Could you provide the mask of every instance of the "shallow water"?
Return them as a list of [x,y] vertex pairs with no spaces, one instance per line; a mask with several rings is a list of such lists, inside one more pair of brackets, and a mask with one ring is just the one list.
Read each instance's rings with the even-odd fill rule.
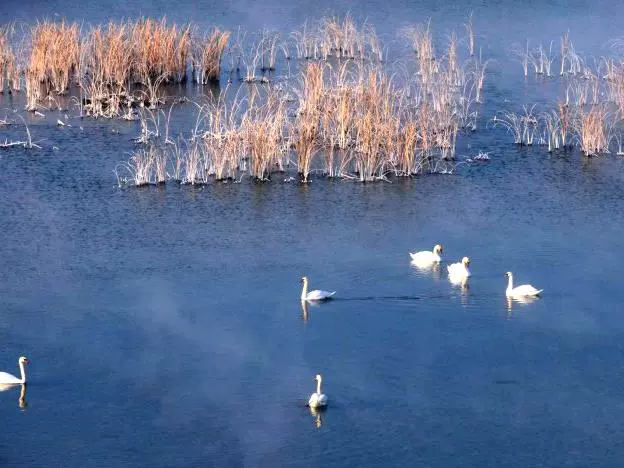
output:
[[[520,65],[504,57],[505,46],[526,36],[555,39],[568,27],[578,47],[599,47],[616,34],[614,16],[605,3],[553,2],[526,6],[473,2],[451,7],[353,1],[333,13],[359,12],[388,35],[406,20],[420,22],[431,16],[438,34],[460,26],[470,10],[497,63],[486,83],[486,105],[479,131],[462,145],[461,157],[489,150],[491,162],[460,166],[455,173],[373,184],[316,180],[306,186],[282,182],[153,187],[119,190],[112,169],[131,152],[139,124],[84,120],[70,128],[55,128],[55,114],[31,122],[31,132],[45,142],[43,151],[0,151],[0,259],[0,368],[14,373],[19,354],[31,359],[25,409],[18,405],[19,389],[0,393],[0,410],[5,429],[0,440],[0,464],[7,466],[251,466],[429,466],[433,467],[620,466],[623,462],[624,407],[620,398],[624,324],[620,315],[622,292],[617,280],[622,265],[624,159],[612,156],[584,160],[576,151],[548,155],[543,148],[516,148],[502,130],[485,129],[485,121],[509,99],[513,105],[553,99],[555,86],[520,80]],[[7,8],[20,20],[63,12],[70,20],[105,21],[111,9],[118,16],[161,15],[177,20],[206,15],[206,21],[249,28],[282,25],[289,31],[314,12],[299,2],[286,8],[266,2],[252,10],[247,2],[196,7],[184,1],[174,10],[162,2],[67,6],[60,2],[32,2]],[[508,304],[504,296],[506,270],[513,270],[516,280],[545,288],[544,297],[527,304]],[[409,265],[408,251],[431,248],[436,241],[445,244],[445,260],[439,271],[419,271]],[[305,273],[313,286],[337,291],[336,300],[301,310],[298,279]],[[466,290],[448,283],[444,264],[470,255],[474,274]],[[317,418],[305,406],[321,372],[331,406]],[[3,138],[23,129],[0,129]],[[7,96],[0,99],[2,107],[14,107]],[[321,3],[319,12],[334,5]]]

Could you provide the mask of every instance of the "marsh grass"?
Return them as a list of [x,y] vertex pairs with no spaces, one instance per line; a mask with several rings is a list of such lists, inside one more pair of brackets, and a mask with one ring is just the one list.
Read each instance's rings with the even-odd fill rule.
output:
[[613,121],[606,105],[593,105],[588,108],[579,108],[575,117],[572,122],[572,127],[581,150],[587,156],[594,156],[609,153],[609,146],[612,138]]
[[47,93],[63,94],[69,90],[70,81],[73,77],[77,66],[79,51],[79,29],[77,23],[67,24],[63,21],[58,23],[42,22],[33,26],[30,33],[31,39],[31,48],[28,69],[33,78],[45,87]]
[[[476,130],[477,113],[475,93],[485,78],[485,62],[462,62],[457,47],[459,40],[452,34],[446,57],[435,57],[430,25],[415,28],[421,73],[415,75],[390,73],[382,60],[381,47],[371,26],[358,26],[350,19],[326,18],[318,23],[316,31],[307,24],[295,35],[298,54],[302,59],[298,78],[293,85],[261,81],[271,70],[280,39],[276,33],[262,30],[260,38],[238,31],[234,43],[235,64],[242,72],[240,79],[248,84],[236,88],[228,86],[211,103],[201,104],[191,138],[172,145],[168,174],[173,179],[192,184],[214,181],[238,180],[245,174],[257,181],[269,181],[274,173],[286,170],[293,157],[301,183],[309,183],[313,174],[369,182],[436,171],[453,172],[458,133],[465,128]],[[157,124],[153,119],[141,119],[143,131],[137,141],[152,144],[155,140]],[[479,73],[466,71],[472,65]]]
[[20,89],[19,80],[18,66],[13,44],[12,44],[14,33],[14,26],[11,24],[0,27],[0,93],[3,93],[7,90],[16,90]]
[[[161,89],[165,84],[186,82],[189,63],[193,68],[196,80],[202,84],[218,79],[221,71],[220,63],[231,33],[215,29],[203,37],[197,31],[194,38],[191,25],[179,26],[175,23],[169,24],[165,18],[158,20],[144,18],[136,21],[111,22],[106,25],[96,25],[81,31],[77,23],[55,22],[43,22],[31,27],[29,37],[29,60],[23,70],[27,99],[27,109],[35,110],[47,96],[66,93],[73,83],[77,84],[81,92],[80,109],[90,116],[111,118],[131,115],[129,108],[145,105],[153,108],[163,104]],[[3,39],[7,34],[0,34],[0,57],[6,57],[2,62],[2,78],[16,76],[14,61]]]
[[201,84],[207,84],[211,81],[218,81],[221,73],[221,61],[231,34],[229,31],[221,31],[218,27],[202,36],[200,32],[194,35],[198,38],[194,40],[193,49],[192,62],[195,82]]

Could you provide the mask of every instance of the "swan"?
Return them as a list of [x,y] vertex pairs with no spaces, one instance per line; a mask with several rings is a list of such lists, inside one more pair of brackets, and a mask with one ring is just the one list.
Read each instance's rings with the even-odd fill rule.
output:
[[413,253],[410,252],[409,254],[413,263],[419,266],[428,266],[434,263],[438,263],[442,260],[440,254],[443,250],[443,246],[439,244],[436,244],[432,251],[421,251]]
[[21,374],[21,378],[18,378],[11,374],[4,372],[0,372],[0,391],[6,390],[10,388],[14,385],[25,384],[27,383],[26,375],[24,366],[29,363],[28,359],[22,356],[18,358],[18,363],[20,370]]
[[334,295],[336,291],[330,292],[325,291],[321,290],[313,290],[308,293],[308,278],[304,276],[300,279],[303,284],[303,288],[301,294],[301,301],[320,301],[330,299]]
[[315,378],[317,382],[317,391],[311,395],[308,402],[308,406],[311,408],[317,408],[327,406],[327,402],[328,400],[326,395],[321,392],[321,387],[322,379],[321,375],[317,374]]
[[537,289],[531,285],[527,284],[521,285],[514,288],[513,285],[513,276],[511,272],[506,272],[505,274],[508,278],[508,285],[506,291],[506,296],[508,297],[521,298],[537,296],[544,290],[542,289]]
[[457,263],[452,264],[447,266],[448,274],[449,272],[449,277],[453,280],[458,280],[467,278],[471,276],[470,270],[467,268],[470,264],[470,259],[467,257],[463,257],[462,261]]

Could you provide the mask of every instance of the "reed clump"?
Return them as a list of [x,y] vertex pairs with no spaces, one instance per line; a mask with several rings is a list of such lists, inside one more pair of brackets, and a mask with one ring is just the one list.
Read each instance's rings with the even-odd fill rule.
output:
[[591,156],[603,154],[609,152],[609,146],[611,139],[612,122],[607,107],[603,105],[591,105],[589,109],[579,108],[576,117],[573,121],[573,128],[579,143],[582,152],[587,156]]
[[325,17],[316,23],[310,25],[306,22],[300,30],[291,35],[294,39],[298,58],[310,60],[327,60],[331,58],[358,60],[370,60],[379,61],[383,60],[384,50],[373,26],[367,23],[358,26],[351,17],[347,15],[341,20],[335,17]]
[[245,152],[249,159],[249,173],[252,178],[261,181],[269,180],[272,169],[284,164],[280,163],[288,149],[286,127],[286,102],[277,90],[270,88],[266,94],[265,102],[261,103],[253,98],[241,121],[242,134],[245,144]]
[[168,82],[183,82],[187,75],[187,61],[190,49],[190,26],[178,27],[175,23],[168,25],[164,17],[160,22],[147,18],[129,24],[129,39],[132,46],[133,65],[132,70],[133,77],[136,82],[147,86],[150,82],[161,79]]
[[161,88],[164,84],[186,82],[188,67],[192,64],[199,84],[218,79],[221,70],[220,64],[231,33],[216,29],[202,38],[198,32],[193,51],[192,25],[168,24],[165,18],[159,21],[147,18],[134,21],[97,25],[84,30],[81,37],[79,27],[76,23],[56,22],[42,22],[32,27],[30,33],[30,52],[28,63],[22,70],[18,71],[5,34],[0,32],[0,69],[3,82],[8,76],[12,86],[19,87],[19,81],[14,78],[23,73],[27,98],[27,109],[34,111],[45,97],[56,94],[64,94],[74,82],[82,91],[81,102],[89,116],[104,117],[131,116],[130,108],[140,105],[154,107],[162,103]]
[[214,28],[212,31],[200,37],[194,41],[192,60],[194,79],[198,84],[206,84],[211,81],[218,81],[221,71],[221,61],[231,34],[229,31],[222,31],[218,28]]
[[87,114],[96,117],[102,116],[111,118],[119,115],[123,106],[129,107],[132,101],[129,94],[130,84],[130,76],[133,64],[132,50],[129,46],[129,27],[125,24],[109,23],[105,28],[100,26],[95,27],[81,44],[79,83],[82,92],[84,108]]
[[16,56],[11,42],[12,40],[14,30],[13,25],[8,25],[0,28],[0,93],[3,93],[6,89],[13,90],[19,89],[19,76]]
[[78,62],[79,50],[79,29],[77,23],[67,24],[63,21],[59,23],[42,22],[31,28],[31,50],[28,70],[34,79],[45,86],[46,93],[64,94],[68,89],[71,80],[74,76]]

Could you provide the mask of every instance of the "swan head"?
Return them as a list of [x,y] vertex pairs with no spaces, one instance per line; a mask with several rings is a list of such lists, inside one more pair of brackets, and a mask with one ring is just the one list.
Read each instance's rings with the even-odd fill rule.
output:
[[322,380],[322,378],[320,374],[317,374],[315,378],[315,379],[317,382],[321,382]]
[[306,283],[308,282],[308,278],[305,276],[304,276],[300,278],[300,282],[305,284]]
[[439,254],[443,252],[443,246],[440,244],[436,244],[434,247],[433,252],[437,254]]
[[513,276],[511,272],[509,271],[505,273],[505,276],[509,278],[511,278]]
[[471,261],[470,261],[469,257],[463,257],[462,262],[462,263],[464,266],[468,266],[469,265]]
[[29,364],[29,360],[26,357],[22,356],[20,358],[19,356],[18,363],[21,364]]

